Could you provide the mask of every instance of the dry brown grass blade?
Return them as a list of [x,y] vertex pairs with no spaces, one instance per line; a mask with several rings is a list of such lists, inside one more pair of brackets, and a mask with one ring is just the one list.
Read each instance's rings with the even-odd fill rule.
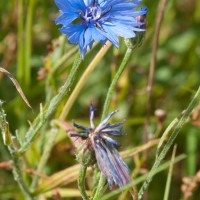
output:
[[66,185],[77,180],[79,172],[81,165],[78,164],[71,167],[65,169],[56,173],[42,181],[40,185],[38,187],[35,192],[35,194],[42,193],[46,192],[64,185]]
[[[58,188],[71,183],[77,180],[79,174],[79,170],[81,166],[82,165],[78,164],[71,167],[67,168],[52,175],[42,180],[38,187],[37,188],[34,193],[37,194],[46,193],[44,192],[50,191],[56,188]],[[121,155],[123,159],[126,158],[130,157],[136,154],[144,151],[153,147],[157,145],[159,141],[159,139],[149,141],[147,144],[141,146],[135,147],[125,151],[120,152],[120,156]],[[91,172],[93,168],[89,168],[88,167],[87,172]]]
[[18,82],[12,74],[6,70],[4,68],[0,67],[0,72],[4,73],[7,77],[8,75],[8,78],[12,81],[18,92],[28,107],[32,109],[32,108],[26,97],[23,92],[21,88],[21,87]]

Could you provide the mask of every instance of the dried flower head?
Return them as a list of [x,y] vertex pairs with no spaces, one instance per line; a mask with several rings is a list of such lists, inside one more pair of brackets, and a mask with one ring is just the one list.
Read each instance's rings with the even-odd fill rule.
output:
[[[121,187],[125,185],[131,181],[129,174],[128,167],[122,159],[116,149],[116,147],[120,145],[119,142],[113,139],[112,136],[122,136],[121,127],[124,121],[114,124],[108,123],[109,119],[118,111],[116,110],[110,113],[99,125],[95,127],[94,122],[94,108],[91,103],[90,108],[90,126],[86,128],[86,127],[74,123],[74,126],[82,131],[81,133],[72,133],[70,137],[81,137],[85,142],[84,149],[86,145],[90,152],[94,152],[97,162],[99,168],[104,175],[107,179],[110,189],[113,185],[113,181],[117,185]],[[86,149],[83,150],[86,151]]]

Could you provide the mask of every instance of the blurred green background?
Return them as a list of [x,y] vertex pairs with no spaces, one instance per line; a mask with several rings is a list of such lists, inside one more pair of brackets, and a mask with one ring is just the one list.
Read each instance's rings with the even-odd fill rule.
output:
[[[68,44],[67,39],[60,34],[54,20],[59,14],[53,0],[46,1],[28,0],[0,1],[0,66],[6,69],[16,77],[33,108],[34,113],[25,105],[12,83],[5,75],[0,74],[0,99],[5,101],[4,107],[13,137],[17,130],[23,141],[23,139],[31,121],[38,115],[41,102],[45,106],[59,90],[66,79],[73,62],[77,47]],[[160,34],[154,85],[153,84],[151,119],[150,123],[151,137],[160,135],[170,122],[186,108],[200,82],[200,0],[169,0],[165,12]],[[135,51],[126,69],[118,83],[112,102],[110,110],[118,108],[119,112],[113,121],[117,121],[127,118],[123,130],[127,135],[120,139],[122,145],[121,150],[144,144],[144,128],[147,98],[146,90],[152,49],[152,42],[155,30],[156,15],[159,1],[152,1],[144,0],[142,4],[148,7],[146,38],[142,46]],[[85,125],[89,124],[88,111],[91,100],[97,109],[96,114],[96,122],[99,122],[104,102],[109,85],[117,68],[120,64],[126,49],[124,42],[121,38],[119,49],[112,47],[94,70],[86,82],[65,121],[71,123],[73,119]],[[198,117],[199,107],[195,111],[197,118],[188,120],[187,124],[177,138],[177,154],[187,154],[187,158],[174,166],[170,199],[183,199],[183,194],[181,190],[182,178],[186,176],[194,176],[200,168],[200,134],[199,130],[200,122]],[[74,147],[62,130],[61,135],[53,147],[51,155],[44,170],[45,174],[50,175],[75,164]],[[38,163],[50,129],[50,120],[42,130],[36,141],[28,151],[24,158],[26,164],[24,168],[25,178],[28,184],[34,174],[28,173],[26,169],[34,170]],[[24,199],[12,175],[12,171],[4,166],[0,168],[0,199]],[[168,171],[164,171],[155,177],[148,191],[148,200],[163,199],[166,179]],[[81,65],[81,69],[64,101],[58,108],[52,119],[57,118],[71,92],[87,66],[101,47],[98,43],[87,56]],[[141,174],[144,169],[150,169],[155,158],[155,148],[147,153],[148,161],[143,165],[137,175]],[[162,109],[168,114],[160,129],[154,113],[156,109]],[[11,160],[9,154],[0,137],[0,163]],[[131,158],[127,160],[131,172],[135,165]],[[193,193],[193,200],[198,199],[200,195],[198,188]],[[72,54],[63,62],[58,64],[66,53]],[[63,197],[63,199],[80,199],[80,197]],[[70,184],[70,188],[77,188],[76,182]],[[172,157],[170,153],[168,158]]]

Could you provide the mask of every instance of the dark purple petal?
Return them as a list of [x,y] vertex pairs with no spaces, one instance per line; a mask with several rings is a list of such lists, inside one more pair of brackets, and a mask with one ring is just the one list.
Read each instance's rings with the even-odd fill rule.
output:
[[76,124],[73,120],[73,126],[84,131],[86,131],[87,127],[86,129],[84,126]]
[[85,139],[88,138],[88,133],[70,133],[70,137],[80,137]]

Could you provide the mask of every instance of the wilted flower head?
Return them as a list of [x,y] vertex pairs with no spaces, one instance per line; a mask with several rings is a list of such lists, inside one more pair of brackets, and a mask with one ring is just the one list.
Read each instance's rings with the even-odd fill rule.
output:
[[72,133],[70,137],[81,137],[85,142],[86,146],[88,146],[89,150],[94,152],[99,168],[104,175],[107,179],[110,188],[112,188],[113,182],[117,185],[121,187],[125,185],[131,181],[128,170],[128,168],[124,161],[123,161],[115,147],[120,145],[119,142],[111,138],[113,136],[122,136],[121,127],[124,121],[114,124],[108,123],[109,119],[118,111],[116,110],[110,113],[99,125],[95,127],[94,122],[94,109],[92,105],[90,107],[90,126],[86,128],[86,127],[74,123],[74,126],[82,131],[81,133]]
[[63,25],[60,31],[68,36],[68,40],[73,44],[79,44],[79,48],[83,58],[87,51],[87,47],[93,48],[92,47],[94,41],[100,41],[103,45],[107,39],[117,47],[118,47],[118,36],[125,38],[132,38],[136,36],[135,31],[144,31],[144,29],[137,28],[144,23],[137,22],[136,17],[146,14],[146,10],[133,10],[138,7],[141,0],[72,0],[54,0],[59,9],[61,14],[56,20],[56,24],[61,24]]

